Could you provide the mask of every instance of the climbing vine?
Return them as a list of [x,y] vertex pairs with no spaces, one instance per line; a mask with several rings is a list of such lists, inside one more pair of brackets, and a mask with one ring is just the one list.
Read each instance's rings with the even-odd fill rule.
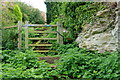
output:
[[47,17],[48,23],[53,22],[51,23],[55,23],[60,20],[63,22],[64,26],[64,28],[65,28],[69,31],[71,32],[73,38],[76,38],[78,34],[79,34],[82,29],[82,25],[83,26],[88,23],[93,22],[94,17],[96,14],[96,12],[102,10],[106,8],[106,4],[105,3],[91,2],[48,2],[46,3],[47,7],[47,12],[48,10]]

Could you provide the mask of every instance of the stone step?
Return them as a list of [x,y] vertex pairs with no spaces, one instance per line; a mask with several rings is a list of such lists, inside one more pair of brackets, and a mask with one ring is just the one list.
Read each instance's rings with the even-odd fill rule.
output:
[[55,63],[55,60],[59,60],[61,58],[59,57],[46,56],[47,57],[39,57],[39,60],[44,60],[48,63],[51,64]]

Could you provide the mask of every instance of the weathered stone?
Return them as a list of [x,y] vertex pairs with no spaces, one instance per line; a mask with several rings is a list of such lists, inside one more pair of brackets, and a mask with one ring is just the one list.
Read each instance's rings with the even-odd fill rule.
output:
[[104,13],[111,11],[109,9],[105,9],[105,10],[97,12],[96,16],[100,16],[99,17],[103,16],[103,14],[106,14]]
[[116,14],[118,16],[120,16],[120,11],[117,11]]
[[86,24],[83,29],[83,32],[89,30],[89,28],[92,26],[90,24]]
[[91,33],[92,35],[97,34],[104,32],[104,30],[107,28],[103,27],[101,28],[94,28]]
[[90,37],[90,34],[87,34],[83,37],[86,38]]
[[81,32],[76,40],[76,42],[80,43],[79,44],[79,47],[82,48],[86,48],[92,50],[97,50],[97,51],[102,53],[106,51],[115,51],[119,49],[118,47],[120,47],[118,44],[120,44],[120,42],[118,40],[118,30],[120,27],[119,25],[120,23],[119,19],[120,15],[117,15],[116,17],[116,21],[117,21],[115,24],[115,19],[113,15],[114,15],[113,13],[109,13],[109,12],[111,10],[107,9],[103,11],[99,11],[97,14],[97,16],[101,16],[106,14],[107,11],[111,16],[109,16],[101,18],[92,25],[94,26],[92,26],[89,24],[85,25],[85,27],[83,27],[83,30],[85,30]]
[[120,8],[120,1],[118,1],[117,4],[117,8]]

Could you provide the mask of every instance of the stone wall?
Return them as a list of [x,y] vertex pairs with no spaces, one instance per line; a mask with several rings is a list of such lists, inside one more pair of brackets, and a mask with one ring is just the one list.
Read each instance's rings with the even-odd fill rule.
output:
[[118,2],[118,4],[117,8],[113,9],[108,9],[101,11],[100,10],[97,14],[96,12],[96,20],[95,18],[94,23],[88,24],[87,23],[84,27],[83,25],[83,29],[81,33],[79,34],[77,39],[76,40],[77,43],[79,43],[79,47],[82,48],[86,48],[92,50],[97,50],[102,53],[102,52],[109,51],[116,51],[120,50],[120,40],[119,42],[120,38],[119,34],[120,32],[120,2]]
[[116,33],[117,37],[117,45],[118,49],[116,50],[120,51],[120,0],[117,5],[117,9],[116,14],[117,15],[116,18],[116,29],[117,29],[116,31],[117,35]]

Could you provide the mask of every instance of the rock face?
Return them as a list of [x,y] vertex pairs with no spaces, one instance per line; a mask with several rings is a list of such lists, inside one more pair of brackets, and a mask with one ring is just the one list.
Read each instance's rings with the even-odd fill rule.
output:
[[79,47],[82,48],[86,48],[92,50],[98,50],[98,52],[102,52],[100,53],[107,51],[118,51],[119,49],[119,44],[120,42],[118,40],[119,36],[118,36],[119,34],[118,33],[120,26],[120,9],[106,9],[106,10],[98,12],[96,15],[97,17],[94,22],[93,24],[86,24],[83,28],[82,32],[79,34],[77,39],[76,40],[77,43],[79,43]]

